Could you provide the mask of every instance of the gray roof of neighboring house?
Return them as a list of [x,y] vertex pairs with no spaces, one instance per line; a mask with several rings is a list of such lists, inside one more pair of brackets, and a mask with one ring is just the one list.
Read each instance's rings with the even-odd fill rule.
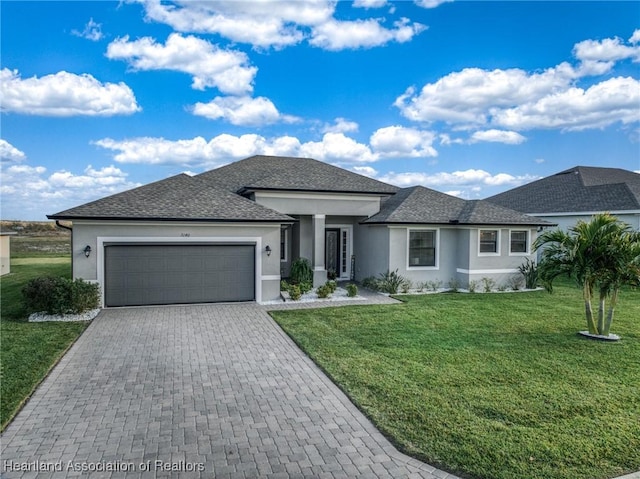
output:
[[238,221],[283,222],[294,221],[290,217],[260,205],[250,200],[185,174],[180,174],[175,176],[104,198],[48,216],[51,219],[118,219],[199,221]]
[[436,224],[485,225],[506,225],[551,226],[552,223],[525,215],[516,211],[479,200],[466,200],[420,186],[400,189],[396,194],[383,202],[380,212],[361,223],[368,224]]
[[550,176],[490,197],[486,201],[531,214],[539,213],[584,212],[640,210],[640,174],[616,168],[590,167],[578,166]]
[[230,191],[242,193],[247,190],[274,190],[355,193],[394,194],[399,188],[343,169],[314,159],[271,156],[263,156],[259,155],[231,163],[222,167],[201,174],[196,177],[211,183],[222,186]]

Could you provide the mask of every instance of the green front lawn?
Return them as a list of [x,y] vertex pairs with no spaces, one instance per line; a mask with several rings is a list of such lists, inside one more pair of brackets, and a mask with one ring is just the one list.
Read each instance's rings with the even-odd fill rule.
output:
[[611,330],[623,338],[617,343],[598,342],[577,336],[576,330],[586,329],[580,291],[570,286],[559,286],[552,296],[543,291],[507,294],[446,294],[402,297],[405,304],[271,312],[277,322],[310,355],[402,451],[446,470],[475,478],[609,478],[640,469],[640,291],[624,291]]
[[0,352],[0,423],[3,429],[13,416],[66,350],[86,328],[86,323],[70,322],[29,323],[25,321],[27,314],[22,302],[21,289],[28,280],[37,276],[48,275],[70,277],[70,258],[43,258],[26,258],[12,261],[11,273],[0,278],[1,311],[0,330],[1,347]]

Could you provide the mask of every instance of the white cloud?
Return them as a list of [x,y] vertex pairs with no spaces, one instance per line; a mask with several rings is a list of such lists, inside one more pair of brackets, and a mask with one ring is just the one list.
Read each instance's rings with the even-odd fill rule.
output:
[[404,18],[394,23],[394,29],[384,28],[377,19],[372,19],[352,21],[343,21],[331,20],[314,27],[312,37],[309,41],[311,45],[334,51],[346,49],[369,48],[386,44],[392,41],[403,43],[409,41],[416,35],[425,30],[426,26],[416,23],[411,24],[408,19]]
[[367,8],[365,9],[374,8],[379,8],[383,7],[387,5],[387,0],[355,0],[352,5],[356,8]]
[[640,121],[640,81],[627,77],[619,77],[610,79],[594,85],[586,90],[574,87],[562,92],[544,97],[535,102],[527,103],[517,107],[503,110],[495,114],[494,122],[498,125],[516,129],[543,129],[554,128],[568,130],[581,130],[593,128],[602,128],[618,122],[625,124]]
[[281,122],[292,123],[299,120],[294,116],[281,114],[270,100],[264,97],[253,98],[246,96],[244,97],[217,97],[208,103],[197,103],[193,108],[193,114],[211,119],[223,119],[235,125],[252,126],[261,126]]
[[25,153],[15,147],[4,139],[0,139],[0,161],[5,162],[12,162],[12,163],[25,161],[26,157]]
[[218,34],[235,42],[247,43],[262,48],[274,47],[281,48],[300,43],[305,37],[305,32],[301,27],[319,24],[331,18],[335,9],[335,3],[327,1],[290,2],[286,1],[270,2],[201,2],[179,1],[171,3],[162,3],[158,0],[143,0],[147,19],[168,24],[177,31],[186,32],[211,33]]
[[406,118],[415,121],[429,122],[442,121],[450,123],[483,124],[488,122],[492,109],[508,107],[537,99],[547,94],[567,88],[575,76],[574,70],[566,63],[555,68],[549,69],[541,73],[529,74],[521,69],[497,70],[490,71],[477,68],[468,68],[447,75],[434,83],[426,84],[418,94],[413,86],[395,100],[395,104]]
[[342,163],[364,163],[377,161],[379,155],[373,154],[368,146],[357,142],[351,138],[347,137],[342,133],[326,133],[320,142],[308,142],[301,145],[300,150],[300,156],[314,158],[320,161]]
[[4,68],[0,73],[0,102],[2,111],[33,115],[67,117],[72,116],[101,116],[128,115],[141,110],[131,89],[124,83],[102,83],[89,74],[77,75],[63,71],[39,78],[35,76],[27,79],[21,79],[17,70],[11,70]]
[[368,166],[355,166],[351,168],[355,172],[362,175],[374,178],[378,175],[378,171],[372,167]]
[[43,219],[45,214],[52,214],[70,207],[126,190],[141,185],[128,181],[126,173],[114,166],[109,166],[96,169],[90,165],[80,174],[65,170],[59,170],[47,175],[47,169],[41,166],[32,166],[21,164],[2,169],[3,182],[1,191],[3,196],[3,217],[8,217],[24,219]]
[[[473,134],[470,141],[499,141],[512,144],[520,143],[525,140],[516,131],[542,128],[573,130],[605,127],[617,122],[625,124],[638,121],[640,114],[638,106],[639,82],[633,78],[611,78],[590,84],[586,89],[578,85],[584,77],[609,74],[617,62],[628,59],[638,62],[640,58],[640,30],[636,30],[627,45],[619,38],[581,41],[574,46],[573,54],[577,62],[575,66],[565,62],[540,72],[529,72],[519,69],[503,69],[485,70],[477,68],[468,68],[448,74],[434,82],[425,84],[419,91],[411,86],[393,102],[404,117],[417,122],[444,122],[457,129],[475,129],[485,125],[484,131]],[[451,144],[452,140],[445,136],[442,143]],[[499,133],[504,127],[514,131]]]
[[335,119],[333,125],[325,125],[321,132],[325,133],[343,133],[356,132],[360,129],[358,123],[340,117]]
[[473,132],[470,140],[472,143],[479,142],[495,142],[515,145],[520,144],[526,141],[526,137],[516,132],[493,129],[488,130]]
[[150,37],[145,37],[131,42],[127,36],[115,40],[109,44],[106,55],[110,59],[126,60],[135,70],[169,70],[185,72],[193,76],[192,88],[199,90],[214,87],[224,93],[235,95],[243,95],[253,90],[253,82],[257,71],[256,67],[248,66],[249,60],[244,52],[222,49],[204,40],[191,36],[184,37],[179,34],[172,33],[163,46]]
[[433,174],[429,174],[421,172],[407,172],[399,173],[391,172],[379,178],[381,180],[399,186],[404,187],[416,185],[420,185],[437,188],[452,186],[516,186],[537,178],[529,175],[519,176],[514,176],[504,173],[500,173],[493,175],[484,170],[478,169],[469,169],[462,171],[455,171],[451,173],[443,172]]
[[87,39],[95,42],[101,40],[104,36],[101,29],[102,24],[95,22],[91,17],[88,23],[87,23],[82,31],[72,30],[72,35]]
[[[274,48],[278,49],[298,44],[306,40],[314,46],[331,50],[366,48],[383,45],[391,41],[405,42],[424,29],[422,25],[410,23],[407,19],[402,19],[394,24],[394,28],[389,29],[382,26],[381,20],[369,19],[354,21],[340,21],[334,18],[336,2],[329,0],[314,0],[302,2],[277,1],[271,2],[194,2],[181,0],[168,3],[157,0],[140,0],[145,9],[147,19],[168,24],[177,31],[218,34],[234,42],[248,43],[257,48]],[[382,0],[358,0],[355,7],[380,7],[387,3]]]
[[452,2],[455,0],[415,0],[416,5],[420,6],[421,7],[429,9],[438,7],[442,4],[450,2]]
[[[582,61],[610,62],[614,62],[629,58],[635,61],[640,61],[640,46],[628,46],[623,44],[623,40],[619,38],[610,38],[601,40],[587,40],[577,43],[574,47],[573,53],[576,58]],[[635,37],[635,33],[631,40]]]
[[326,133],[321,141],[301,143],[296,137],[282,136],[268,139],[260,135],[250,134],[238,136],[223,133],[207,141],[201,136],[190,139],[170,140],[163,138],[141,137],[118,141],[110,138],[104,138],[93,143],[114,152],[114,160],[120,163],[149,164],[175,164],[187,167],[209,167],[218,166],[231,160],[240,159],[258,154],[311,157],[322,161],[340,163],[363,163],[376,161],[379,156],[371,152],[368,146],[357,142],[341,133]]
[[438,155],[437,151],[433,148],[432,144],[435,139],[435,134],[429,131],[424,131],[412,128],[408,128],[399,126],[392,126],[381,128],[374,132],[370,139],[371,148],[382,157],[434,157]]

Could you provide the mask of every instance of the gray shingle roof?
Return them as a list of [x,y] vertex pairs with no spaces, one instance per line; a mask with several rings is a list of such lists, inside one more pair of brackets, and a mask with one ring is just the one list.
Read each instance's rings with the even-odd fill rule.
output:
[[270,156],[253,156],[198,175],[200,179],[222,186],[233,192],[240,192],[246,190],[266,190],[311,191],[392,194],[398,191],[397,187],[342,169],[314,159]]
[[195,177],[191,177],[185,174],[181,174],[104,198],[48,216],[51,219],[107,219],[176,220],[183,221],[192,220],[215,221],[253,221],[282,222],[293,221],[291,217],[262,206],[252,201],[221,188],[213,186]]
[[534,214],[541,213],[615,211],[640,210],[640,175],[624,169],[578,166],[550,176],[493,196],[485,200],[495,204],[509,207],[522,212]]
[[363,224],[425,224],[498,225],[517,225],[548,226],[552,225],[551,223],[525,215],[516,211],[479,200],[466,200],[420,186],[402,189],[383,203],[380,212],[364,221]]

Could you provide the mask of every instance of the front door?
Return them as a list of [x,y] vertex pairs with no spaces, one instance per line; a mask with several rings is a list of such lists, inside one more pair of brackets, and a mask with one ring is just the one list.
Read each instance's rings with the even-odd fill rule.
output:
[[340,239],[340,229],[325,229],[325,266],[329,277],[331,278],[333,272],[334,276],[340,277],[341,273]]

